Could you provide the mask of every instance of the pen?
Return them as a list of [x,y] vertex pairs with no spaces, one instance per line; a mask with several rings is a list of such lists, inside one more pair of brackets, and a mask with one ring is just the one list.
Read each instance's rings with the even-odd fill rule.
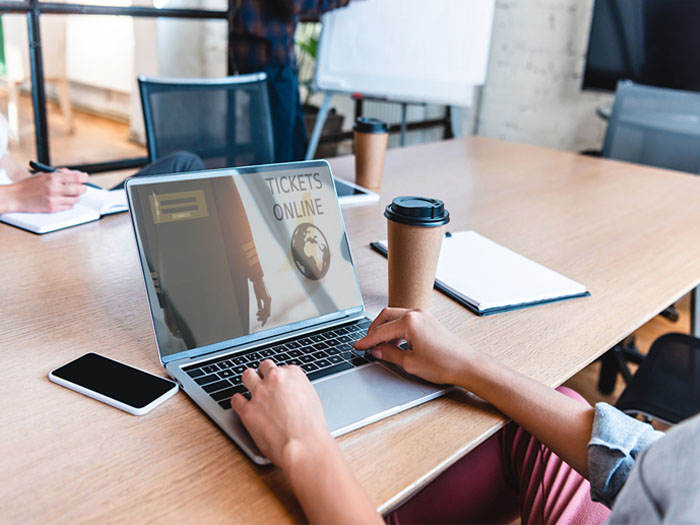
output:
[[[48,173],[57,172],[57,169],[51,166],[39,162],[31,161],[30,159],[29,164],[30,168],[35,171],[39,171]],[[86,181],[85,185],[98,189],[103,190],[100,186]]]

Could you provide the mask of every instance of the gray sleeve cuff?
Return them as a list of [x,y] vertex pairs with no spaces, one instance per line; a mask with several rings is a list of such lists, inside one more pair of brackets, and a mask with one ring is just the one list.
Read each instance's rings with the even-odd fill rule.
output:
[[592,499],[611,507],[619,491],[626,481],[640,453],[665,434],[655,430],[650,425],[637,420],[625,414],[607,403],[597,403],[595,409],[595,416],[592,435],[588,445],[588,465]]

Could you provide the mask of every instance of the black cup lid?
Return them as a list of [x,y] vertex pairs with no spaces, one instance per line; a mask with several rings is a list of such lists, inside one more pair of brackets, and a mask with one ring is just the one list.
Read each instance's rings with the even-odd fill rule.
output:
[[384,214],[386,218],[396,222],[408,225],[424,227],[435,227],[447,224],[450,220],[449,213],[444,207],[444,203],[440,200],[431,198],[412,196],[401,196],[393,199],[392,203],[387,206]]
[[383,121],[378,119],[366,117],[357,117],[355,123],[353,130],[364,133],[388,133],[390,127]]

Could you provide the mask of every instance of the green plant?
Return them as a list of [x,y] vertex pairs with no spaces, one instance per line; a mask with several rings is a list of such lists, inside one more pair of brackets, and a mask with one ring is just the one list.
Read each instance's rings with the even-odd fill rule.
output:
[[315,60],[317,52],[318,43],[319,41],[318,36],[314,35],[310,35],[304,40],[297,43],[301,51],[307,56]]
[[4,76],[6,74],[6,70],[4,50],[4,40],[2,22],[2,18],[0,15],[0,76]]
[[321,23],[311,22],[306,22],[298,25],[295,35],[295,50],[297,58],[298,68],[298,79],[299,85],[305,90],[304,101],[304,105],[308,104],[313,93],[311,88],[313,79],[321,27]]

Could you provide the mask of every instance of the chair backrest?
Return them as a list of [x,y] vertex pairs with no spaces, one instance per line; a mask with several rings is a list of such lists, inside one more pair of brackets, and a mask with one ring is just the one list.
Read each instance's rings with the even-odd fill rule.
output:
[[208,168],[231,167],[274,162],[273,135],[265,72],[217,79],[157,79],[142,76],[138,78],[145,124],[149,160],[152,162],[165,155],[177,151],[185,151],[197,154]]
[[653,344],[629,384],[616,403],[617,408],[629,414],[643,414],[670,423],[676,423],[700,412],[700,339],[685,334],[671,333],[659,337]]
[[618,84],[612,113],[609,122],[603,148],[603,157],[634,162],[642,164],[688,172],[696,174],[700,173],[700,93],[644,86],[627,81],[623,81]]

